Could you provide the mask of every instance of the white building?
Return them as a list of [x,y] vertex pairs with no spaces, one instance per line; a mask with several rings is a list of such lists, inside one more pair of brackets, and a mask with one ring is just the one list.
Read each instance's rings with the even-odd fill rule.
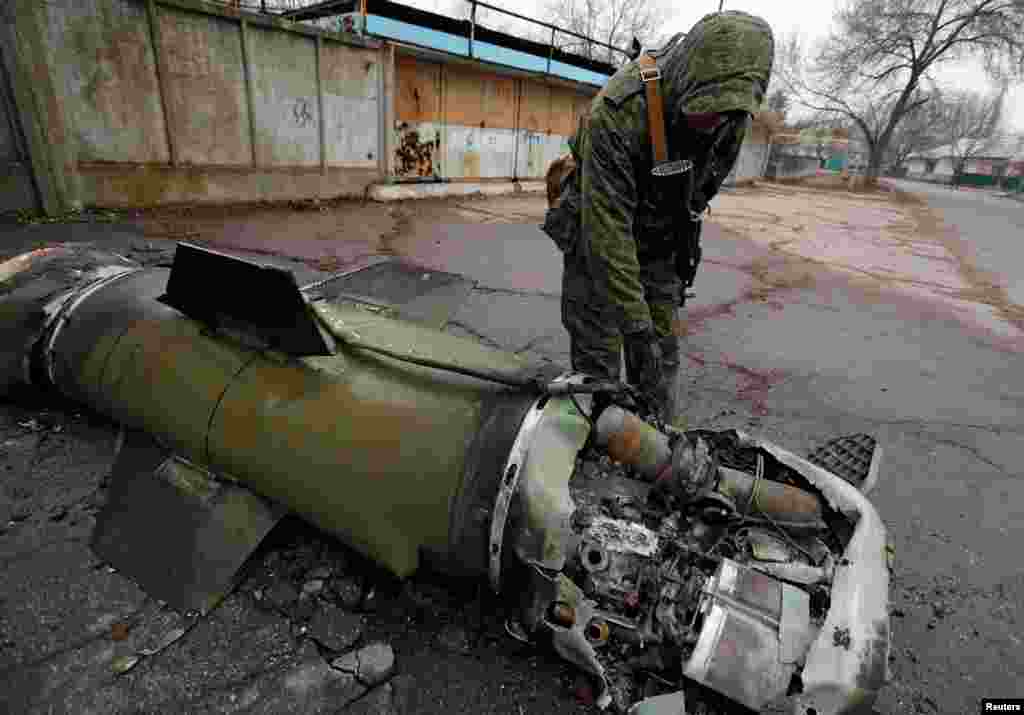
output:
[[[1013,138],[994,142],[981,154],[966,161],[963,174],[979,177],[991,177],[997,181],[1016,173],[1020,155],[1024,153],[1024,138]],[[957,158],[950,145],[945,145],[911,156],[905,163],[909,177],[947,181],[951,179],[955,172]]]

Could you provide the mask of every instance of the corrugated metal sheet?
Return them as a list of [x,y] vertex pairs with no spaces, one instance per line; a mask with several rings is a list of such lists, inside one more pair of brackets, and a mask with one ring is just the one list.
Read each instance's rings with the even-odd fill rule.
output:
[[513,176],[516,144],[516,132],[512,129],[485,129],[455,125],[450,125],[446,128],[445,159],[443,166],[446,178],[507,178]]
[[538,178],[544,177],[548,167],[555,159],[569,152],[568,141],[569,135],[537,133],[522,129],[519,134],[519,149],[517,165],[517,175],[521,177]]
[[446,123],[470,127],[516,129],[517,79],[471,70],[465,67],[447,66],[444,73],[444,111]]
[[441,77],[442,65],[399,55],[396,59],[396,71],[397,87],[395,111],[396,119],[402,122],[439,122],[441,118]]
[[441,64],[400,54],[396,59],[397,91],[394,134],[394,173],[397,178],[504,179],[542,178],[551,162],[568,150],[568,139],[578,124],[578,116],[588,108],[592,98],[566,88],[528,79],[506,77],[468,67]]

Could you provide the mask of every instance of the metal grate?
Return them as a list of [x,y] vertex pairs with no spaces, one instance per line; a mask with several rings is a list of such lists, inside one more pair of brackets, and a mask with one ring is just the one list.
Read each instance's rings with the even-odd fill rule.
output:
[[868,481],[872,474],[872,464],[878,448],[877,441],[872,436],[860,433],[833,439],[817,449],[808,456],[809,461],[836,475],[860,489],[869,487]]

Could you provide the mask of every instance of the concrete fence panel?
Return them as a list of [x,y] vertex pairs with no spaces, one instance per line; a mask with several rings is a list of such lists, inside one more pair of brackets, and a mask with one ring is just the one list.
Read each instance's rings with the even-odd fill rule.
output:
[[745,138],[736,162],[724,183],[728,185],[735,185],[742,182],[760,178],[764,175],[764,171],[770,151],[770,144],[749,136]]
[[45,40],[50,56],[50,68],[57,94],[55,110],[64,115],[70,146],[79,162],[166,162],[170,159],[155,56],[151,39],[146,4],[137,0],[56,0],[44,4],[47,24]]
[[173,142],[177,148],[177,161],[183,164],[206,165],[251,165],[253,161],[251,127],[247,97],[241,32],[237,21],[173,8],[158,8],[160,49],[166,76],[167,106]]
[[316,43],[309,37],[256,27],[251,27],[249,33],[250,60],[256,130],[256,155],[260,165],[281,165],[318,166],[320,162],[320,134],[316,69],[317,61]]
[[379,52],[348,47],[337,43],[322,43],[321,56],[321,80],[325,127],[326,162],[328,166],[370,168],[376,168],[380,159],[380,121],[379,112],[384,66]]
[[11,83],[19,114],[32,116],[27,133],[44,205],[51,211],[78,205],[133,206],[179,203],[297,199],[363,194],[367,186],[382,179],[383,68],[390,51],[380,42],[335,34],[195,0],[10,0],[8,28],[0,33],[4,55],[12,57]]

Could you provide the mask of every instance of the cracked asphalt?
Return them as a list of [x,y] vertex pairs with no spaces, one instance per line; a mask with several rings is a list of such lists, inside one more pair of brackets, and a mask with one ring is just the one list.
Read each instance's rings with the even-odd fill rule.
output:
[[[885,448],[882,478],[873,497],[896,542],[891,681],[875,709],[880,713],[974,713],[982,697],[1023,697],[1024,560],[1016,546],[1024,535],[1022,328],[1017,322],[1022,204],[982,194],[945,195],[929,186],[900,183],[921,200],[769,185],[729,192],[717,198],[704,237],[705,260],[679,327],[686,355],[684,417],[690,426],[746,428],[801,453],[840,433],[870,432]],[[93,557],[86,543],[110,466],[115,436],[112,426],[82,410],[36,395],[22,395],[0,407],[0,713],[137,713],[165,712],[526,713],[587,711],[573,696],[575,673],[551,654],[531,652],[503,635],[504,606],[473,585],[454,587],[425,574],[399,585],[340,545],[291,520],[275,530],[249,563],[239,587],[209,617],[186,624]],[[358,263],[373,254],[397,255],[429,268],[463,274],[477,283],[447,328],[525,355],[568,363],[568,342],[559,320],[560,256],[541,231],[543,196],[514,197],[377,205],[331,205],[310,211],[224,214],[196,211],[130,218],[115,225],[0,227],[2,258],[40,241],[83,239],[107,242],[149,262],[168,258],[173,237],[261,253],[309,278]],[[117,656],[157,649],[121,676],[111,671]]]

